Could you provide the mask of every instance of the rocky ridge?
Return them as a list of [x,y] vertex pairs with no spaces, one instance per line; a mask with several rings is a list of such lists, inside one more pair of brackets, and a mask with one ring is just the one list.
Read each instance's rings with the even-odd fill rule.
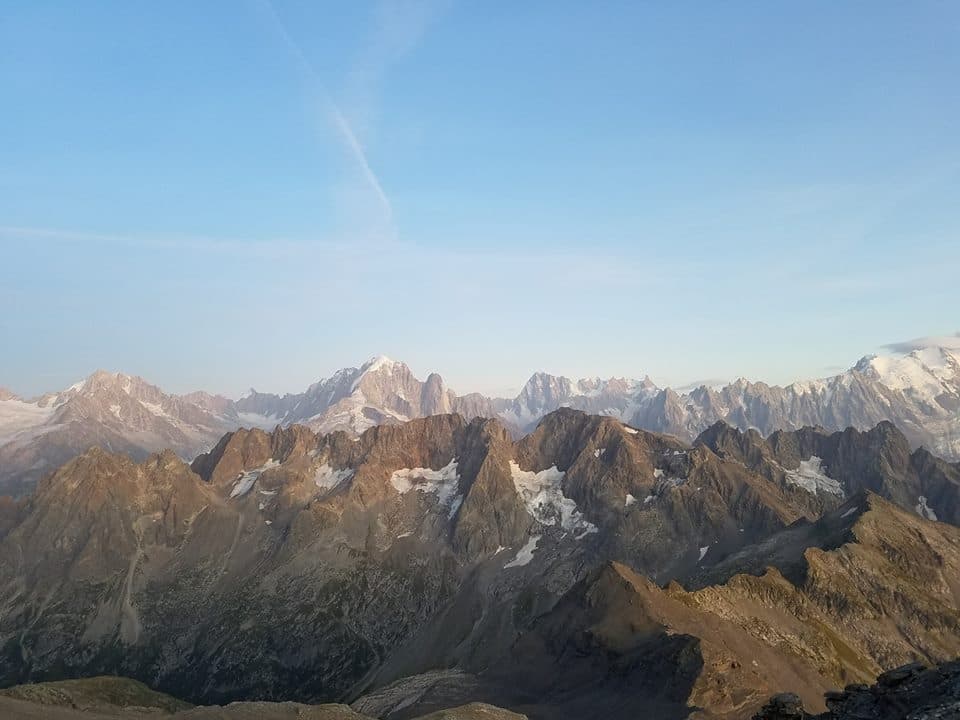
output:
[[225,432],[242,423],[228,400],[200,393],[181,397],[167,394],[140,378],[117,373],[98,371],[62,392],[47,394],[32,401],[25,401],[11,395],[0,397],[0,493],[20,495],[30,492],[38,480],[69,460],[93,446],[124,454],[136,460],[143,460],[152,452],[170,448],[187,460],[206,450]]
[[849,370],[834,377],[780,387],[740,380],[721,387],[701,386],[685,393],[658,387],[649,379],[573,379],[536,372],[514,399],[488,398],[478,394],[458,395],[435,373],[419,381],[405,364],[379,356],[356,368],[345,369],[297,394],[278,395],[253,391],[238,401],[199,392],[178,396],[167,394],[139,378],[100,371],[67,390],[27,401],[0,390],[0,493],[28,494],[40,477],[93,445],[128,454],[136,460],[168,447],[187,460],[208,449],[225,432],[242,427],[272,428],[277,425],[303,424],[319,432],[343,431],[356,435],[377,424],[393,424],[436,414],[456,413],[468,417],[498,418],[516,438],[533,430],[543,416],[563,406],[610,416],[639,428],[671,434],[689,442],[718,419],[743,430],[754,428],[764,434],[812,425],[838,431],[847,427],[865,430],[886,419],[901,428],[912,448],[922,447],[949,460],[960,460],[960,350],[929,346],[902,356],[864,358]]
[[[41,482],[34,496],[11,507],[0,534],[0,684],[104,673],[127,675],[193,702],[220,703],[238,700],[351,701],[358,712],[401,720],[478,699],[538,718],[582,717],[585,705],[614,719],[654,711],[664,717],[686,717],[694,708],[706,717],[736,717],[781,687],[795,687],[813,707],[824,690],[848,682],[867,682],[881,669],[915,659],[942,661],[960,652],[956,610],[960,585],[960,530],[929,518],[931,512],[949,520],[958,481],[955,467],[914,450],[892,426],[830,434],[807,429],[765,438],[716,424],[692,444],[565,408],[546,416],[537,429],[517,442],[497,420],[444,415],[370,428],[357,438],[346,432],[318,434],[303,426],[232,432],[189,466],[167,451],[138,464],[125,456],[92,449]],[[923,505],[912,494],[930,492]]]

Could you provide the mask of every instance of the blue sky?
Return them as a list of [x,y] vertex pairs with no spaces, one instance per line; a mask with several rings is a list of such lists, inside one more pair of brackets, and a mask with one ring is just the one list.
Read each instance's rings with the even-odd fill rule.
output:
[[0,27],[0,383],[26,395],[65,386],[98,367],[140,374],[170,390],[208,389],[236,396],[248,387],[288,392],[379,352],[404,360],[420,374],[437,369],[458,391],[513,392],[536,368],[571,375],[645,375],[670,384],[742,375],[774,382],[828,374],[889,342],[958,330],[960,258],[960,6],[952,2],[603,2],[433,2],[317,3],[304,0],[179,2],[7,2]]

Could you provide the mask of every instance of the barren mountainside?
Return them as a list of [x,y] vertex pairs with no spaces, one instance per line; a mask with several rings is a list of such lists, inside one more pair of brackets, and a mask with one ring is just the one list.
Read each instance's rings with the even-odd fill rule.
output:
[[[306,705],[288,702],[241,702],[220,706],[194,706],[169,696],[151,690],[141,683],[124,678],[105,676],[85,679],[20,685],[0,692],[0,715],[7,720],[129,720],[160,717],[175,720],[374,720],[368,716],[362,715],[341,704]],[[418,720],[526,720],[524,716],[480,703],[472,703],[426,716]]]
[[956,527],[960,468],[916,449],[889,422],[868,430],[779,432],[767,438],[717,423],[693,443],[636,429],[613,418],[563,409],[547,415],[535,431],[516,441],[499,420],[443,415],[369,428],[358,437],[343,431],[319,434],[303,426],[231,432],[189,466],[169,451],[136,463],[125,455],[92,448],[40,482],[35,494],[9,507],[0,530],[0,681],[4,684],[102,674],[126,675],[197,704],[260,700],[352,703],[361,714],[401,720],[475,701],[489,702],[535,718],[661,716],[745,717],[781,688],[795,689],[816,710],[826,689],[871,680],[883,669],[912,660],[943,661],[960,654],[960,531]]

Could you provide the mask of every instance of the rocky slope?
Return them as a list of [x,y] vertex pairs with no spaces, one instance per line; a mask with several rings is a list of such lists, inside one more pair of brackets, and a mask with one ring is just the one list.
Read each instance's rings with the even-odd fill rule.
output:
[[[585,575],[547,611],[537,616],[500,659],[471,676],[432,677],[426,693],[418,677],[402,679],[361,701],[358,707],[384,709],[383,698],[401,709],[405,698],[415,697],[420,705],[454,700],[460,692],[498,701],[534,717],[567,719],[595,715],[612,718],[670,717],[748,717],[771,692],[791,686],[811,709],[823,707],[822,693],[828,688],[871,681],[883,669],[917,657],[938,661],[960,654],[960,624],[955,611],[960,595],[957,555],[959,536],[955,528],[918,519],[873,495],[865,495],[830,514],[809,529],[808,538],[820,540],[801,551],[802,571],[790,579],[771,566],[758,575],[737,572],[720,582],[689,591],[674,582],[663,588],[618,562],[608,563]],[[384,716],[406,718],[402,710]],[[781,544],[776,534],[767,544]]]
[[844,690],[829,691],[825,696],[829,710],[823,714],[811,715],[804,711],[802,700],[794,693],[782,693],[775,696],[754,716],[754,720],[953,720],[960,717],[960,660],[928,668],[921,663],[911,663],[888,671],[879,676],[873,687],[861,683],[848,685]]
[[[170,718],[174,720],[358,720],[374,720],[343,705],[306,705],[288,702],[278,703],[254,702],[232,703],[226,706],[192,707],[187,703],[151,690],[141,683],[123,678],[106,676],[86,679],[23,685],[0,691],[0,715],[7,720],[133,720],[140,718]],[[418,720],[526,720],[524,716],[478,702],[458,707],[446,709]]]
[[170,714],[191,708],[190,704],[165,694],[154,691],[142,683],[130,679],[107,676],[21,685],[0,691],[0,699],[7,698],[29,702],[49,708],[66,707],[81,711],[106,711],[124,708],[134,708]]
[[938,662],[960,652],[960,529],[930,516],[956,521],[957,468],[916,450],[891,425],[830,435],[811,430],[762,437],[715,425],[693,446],[668,436],[639,431],[614,419],[565,409],[548,415],[534,432],[515,442],[500,421],[447,415],[370,428],[357,439],[344,431],[320,435],[303,426],[232,432],[189,466],[167,451],[138,464],[125,456],[92,449],[43,480],[32,497],[10,508],[0,533],[0,684],[106,673],[131,676],[176,696],[206,704],[238,700],[351,701],[359,713],[400,720],[479,699],[539,718],[582,717],[587,708],[611,719],[655,711],[662,717],[685,717],[697,706],[706,717],[737,717],[781,687],[797,688],[815,706],[824,690],[849,681],[868,681],[883,668],[917,658]]
[[685,393],[659,388],[649,379],[571,379],[536,372],[514,399],[491,399],[478,394],[456,395],[435,372],[421,382],[405,364],[379,356],[359,367],[345,369],[299,393],[282,396],[252,391],[238,402],[200,392],[179,396],[167,395],[139,378],[100,372],[65,391],[26,402],[5,391],[0,392],[0,494],[27,494],[41,476],[93,445],[125,453],[138,460],[159,449],[170,448],[187,460],[208,449],[224,432],[241,427],[272,428],[300,423],[322,433],[340,430],[356,435],[375,425],[399,423],[436,414],[456,413],[467,417],[498,418],[516,438],[533,430],[543,416],[563,406],[613,417],[636,427],[671,434],[689,442],[718,419],[741,429],[755,428],[764,434],[812,425],[838,431],[850,426],[864,431],[883,421],[892,421],[904,432],[911,447],[924,446],[939,457],[960,460],[960,351],[930,346],[903,356],[865,358],[848,371],[830,378],[778,387],[743,380],[718,388],[703,386]]

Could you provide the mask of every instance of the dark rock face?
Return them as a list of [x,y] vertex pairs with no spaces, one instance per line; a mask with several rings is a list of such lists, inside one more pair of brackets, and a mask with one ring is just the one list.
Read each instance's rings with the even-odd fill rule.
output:
[[[919,657],[933,663],[960,654],[960,529],[922,517],[900,481],[948,498],[955,468],[927,455],[903,455],[896,431],[829,435],[805,430],[768,440],[718,424],[694,448],[674,438],[636,430],[614,419],[563,409],[546,417],[537,430],[516,443],[499,421],[444,415],[372,427],[357,438],[342,431],[319,435],[302,426],[232,432],[189,466],[167,451],[137,464],[125,456],[91,449],[44,480],[29,500],[0,508],[0,684],[107,673],[131,676],[178,697],[204,703],[238,700],[355,701],[397,720],[477,700],[508,707],[533,718],[687,716],[697,706],[720,717],[755,708],[776,689],[790,687],[812,708],[831,686],[870,682],[881,670]],[[819,465],[804,455],[821,452]]]
[[[850,428],[840,432],[829,433],[821,428],[806,427],[793,431],[775,431],[766,440],[753,430],[742,433],[724,423],[717,423],[699,436],[694,444],[704,445],[723,458],[739,461],[762,472],[771,479],[785,481],[804,463],[816,459],[823,473],[839,483],[847,496],[862,491],[874,492],[892,500],[902,507],[916,509],[929,518],[956,524],[960,523],[960,474],[957,467],[934,456],[923,448],[911,452],[907,439],[892,423],[883,422],[865,432]],[[828,506],[840,499],[821,494]]]
[[754,716],[754,720],[803,720],[810,717],[803,709],[803,704],[799,696],[793,693],[780,693],[770,698],[767,704]]
[[872,687],[862,684],[849,685],[842,691],[831,691],[825,694],[828,711],[818,715],[811,715],[805,712],[798,696],[788,693],[775,696],[754,716],[754,720],[943,720],[960,718],[960,661],[944,663],[928,669],[923,663],[911,663],[882,673]]

